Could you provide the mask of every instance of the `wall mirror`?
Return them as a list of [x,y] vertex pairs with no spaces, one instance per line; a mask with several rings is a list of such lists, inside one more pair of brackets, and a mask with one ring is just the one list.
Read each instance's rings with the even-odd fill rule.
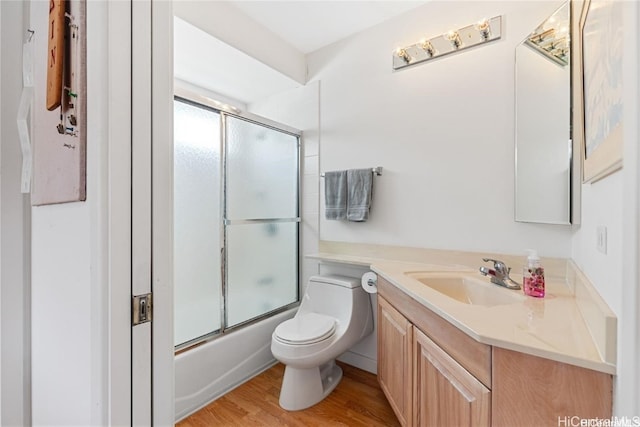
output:
[[516,144],[515,183],[515,221],[555,224],[571,224],[571,212],[572,145],[571,138],[571,94],[570,9],[569,2],[565,2],[556,11],[540,24],[516,47],[515,54],[515,140]]

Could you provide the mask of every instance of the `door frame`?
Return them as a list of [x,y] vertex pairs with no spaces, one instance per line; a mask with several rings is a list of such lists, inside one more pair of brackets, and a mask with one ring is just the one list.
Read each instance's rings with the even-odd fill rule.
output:
[[108,43],[107,58],[109,83],[108,110],[108,133],[109,137],[108,162],[108,236],[109,304],[108,332],[109,336],[108,355],[108,400],[107,419],[109,425],[131,425],[131,221],[131,40],[131,0],[107,3],[108,24],[107,35]]
[[173,425],[175,420],[174,347],[173,320],[174,316],[173,279],[173,99],[174,95],[173,56],[173,1],[153,0],[152,4],[151,28],[152,32],[151,47],[152,58],[151,75],[152,88],[151,99],[152,123],[152,283],[154,309],[152,350],[153,363],[152,376],[152,402],[153,424],[158,425]]

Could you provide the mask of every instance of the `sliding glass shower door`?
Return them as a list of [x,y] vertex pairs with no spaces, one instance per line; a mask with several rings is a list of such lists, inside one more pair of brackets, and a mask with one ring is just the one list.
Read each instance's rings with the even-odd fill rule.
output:
[[299,136],[252,118],[240,117],[177,98],[175,102],[174,195],[175,344],[180,348],[212,337],[229,329],[282,310],[298,301],[299,169]]
[[174,342],[177,346],[221,329],[221,229],[220,225],[221,217],[220,203],[221,197],[221,130],[219,113],[196,105],[177,100],[174,103]]
[[228,115],[225,119],[226,189],[225,229],[226,247],[226,323],[229,328],[297,301],[298,289],[290,284],[297,283],[298,263],[298,137],[254,122]]

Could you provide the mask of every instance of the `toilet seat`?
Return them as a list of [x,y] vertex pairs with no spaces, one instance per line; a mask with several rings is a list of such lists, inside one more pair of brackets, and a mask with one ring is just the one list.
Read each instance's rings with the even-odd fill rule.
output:
[[278,340],[286,344],[296,345],[313,344],[324,340],[330,337],[335,333],[336,327],[336,320],[332,317],[316,313],[308,313],[299,315],[280,324],[275,330],[274,336]]

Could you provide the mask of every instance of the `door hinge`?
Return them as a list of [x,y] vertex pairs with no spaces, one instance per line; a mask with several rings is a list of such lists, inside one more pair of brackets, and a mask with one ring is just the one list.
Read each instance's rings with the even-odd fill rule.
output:
[[152,301],[152,293],[133,296],[132,301],[132,311],[133,315],[132,322],[133,326],[152,321],[153,306]]

